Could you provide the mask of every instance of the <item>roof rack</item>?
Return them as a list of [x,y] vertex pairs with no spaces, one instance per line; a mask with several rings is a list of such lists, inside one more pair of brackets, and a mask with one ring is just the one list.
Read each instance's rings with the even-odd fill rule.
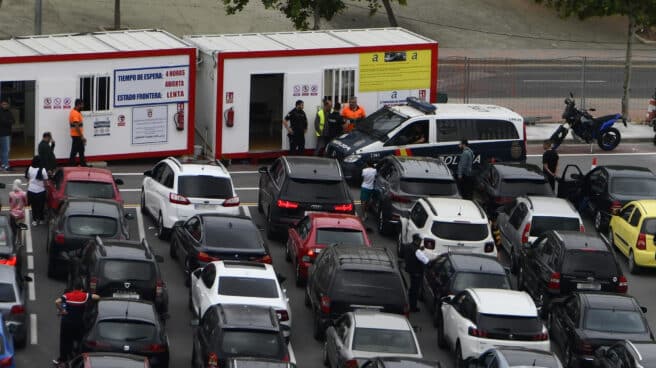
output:
[[174,162],[179,169],[182,170],[182,166],[178,159],[172,156],[168,156],[170,157],[166,158]]

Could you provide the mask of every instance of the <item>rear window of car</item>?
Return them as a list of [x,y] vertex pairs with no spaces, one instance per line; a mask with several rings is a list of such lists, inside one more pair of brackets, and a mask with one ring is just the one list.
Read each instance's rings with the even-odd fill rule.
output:
[[537,316],[533,317],[487,314],[479,314],[478,319],[477,328],[493,333],[504,333],[525,334],[538,333],[542,332],[543,325],[541,321]]
[[204,237],[206,245],[213,247],[232,249],[264,249],[262,238],[257,228],[250,220],[232,219],[228,217],[212,216],[204,216],[203,221]]
[[533,367],[556,368],[560,368],[561,366],[551,354],[542,354],[530,351],[514,350],[503,350],[503,355],[511,367]]
[[569,250],[564,258],[561,271],[562,274],[571,275],[593,275],[597,278],[610,278],[618,276],[618,268],[611,252],[593,250],[589,251],[577,250]]
[[365,245],[365,239],[362,231],[353,229],[335,228],[318,228],[316,235],[316,243],[323,245],[338,244],[361,245]]
[[648,234],[656,234],[656,218],[648,218],[644,220],[641,232]]
[[65,194],[69,196],[88,198],[114,199],[114,188],[111,183],[80,181],[69,181],[66,185]]
[[233,190],[231,182],[229,178],[217,177],[205,175],[197,175],[180,176],[178,179],[178,194],[192,198],[200,198],[223,199],[229,198],[233,196]]
[[481,241],[487,238],[489,234],[488,224],[477,224],[457,222],[450,222],[434,221],[431,230],[433,234],[441,239],[458,241]]
[[514,197],[524,195],[553,196],[554,194],[546,180],[528,180],[508,179],[504,179],[500,187],[500,194],[504,196]]
[[638,178],[618,177],[611,179],[610,185],[610,192],[617,195],[647,197],[656,197],[656,179],[644,178]]
[[410,331],[404,330],[393,330],[373,328],[356,328],[354,334],[352,346],[352,350],[380,353],[399,354],[417,354],[417,349],[413,335]]
[[279,298],[278,289],[275,280],[259,278],[239,277],[226,277],[219,277],[218,290],[218,294],[222,295],[231,296],[266,298]]
[[89,359],[91,363],[90,367],[116,368],[144,368],[144,363],[143,358],[139,359],[133,358],[123,358],[115,356],[90,356]]
[[97,324],[97,329],[96,334],[99,340],[111,340],[129,342],[145,342],[154,340],[157,332],[155,325],[138,321],[124,320],[109,320],[105,321],[102,321]]
[[13,284],[5,283],[0,283],[0,303],[5,303],[14,302],[16,301],[15,292]]
[[7,247],[12,248],[10,245],[9,247],[8,238],[9,235],[7,231],[8,229],[4,227],[0,227],[0,247]]
[[105,279],[112,281],[121,280],[146,281],[155,279],[156,275],[155,267],[152,263],[139,261],[117,260],[106,260],[102,262],[101,269],[101,276]]
[[549,230],[557,230],[564,231],[568,230],[575,231],[580,231],[580,223],[578,218],[557,217],[539,216],[533,216],[532,218],[530,234],[532,236],[538,236],[545,232]]
[[356,295],[362,297],[373,297],[377,298],[384,297],[389,298],[395,295],[399,292],[404,292],[399,275],[393,272],[360,271],[348,270],[340,270],[336,279],[336,289],[339,294],[346,295]]
[[75,235],[86,236],[112,236],[116,234],[118,230],[118,223],[116,219],[108,217],[90,216],[84,216],[77,215],[73,216],[68,216],[67,227],[69,232]]
[[268,357],[269,358],[280,358],[284,352],[284,343],[281,338],[279,333],[275,332],[259,331],[233,330],[226,330],[223,334],[221,344],[221,350],[228,356]]
[[620,333],[641,333],[646,331],[646,327],[641,314],[636,311],[605,309],[592,308],[585,311],[584,322],[584,328],[596,331]]
[[281,196],[285,199],[300,202],[320,203],[325,202],[331,202],[350,203],[350,199],[346,191],[345,184],[341,181],[324,181],[316,180],[294,179],[289,179]]
[[404,192],[410,194],[422,196],[452,196],[458,194],[458,189],[456,183],[452,180],[417,179],[413,178],[402,178],[400,182],[400,189]]
[[507,289],[511,289],[508,277],[504,274],[477,273],[471,272],[460,272],[455,277],[452,288],[459,291],[469,288],[484,288]]

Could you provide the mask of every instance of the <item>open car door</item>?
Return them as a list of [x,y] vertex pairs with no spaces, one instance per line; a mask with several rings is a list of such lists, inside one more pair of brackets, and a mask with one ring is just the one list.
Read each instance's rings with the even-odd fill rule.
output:
[[573,164],[568,164],[563,171],[562,176],[557,179],[558,184],[557,189],[557,196],[561,198],[569,199],[571,201],[577,197],[577,193],[581,190],[582,185],[584,176],[582,172],[578,166]]

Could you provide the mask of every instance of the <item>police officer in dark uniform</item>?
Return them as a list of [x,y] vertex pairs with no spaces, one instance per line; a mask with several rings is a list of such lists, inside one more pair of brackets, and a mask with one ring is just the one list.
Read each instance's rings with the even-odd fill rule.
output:
[[52,363],[59,365],[73,357],[75,343],[80,344],[83,337],[84,329],[83,319],[86,309],[92,302],[101,299],[98,295],[84,291],[81,283],[78,279],[72,287],[54,301],[61,319],[60,326],[60,349],[59,358]]
[[328,116],[327,120],[328,126],[328,142],[339,136],[343,134],[343,131],[345,124],[344,120],[341,114],[341,105],[339,102],[335,102],[332,112]]
[[411,312],[419,312],[420,310],[417,306],[418,293],[422,287],[424,267],[429,261],[428,257],[423,252],[422,239],[419,234],[414,234],[413,239],[411,244],[407,244],[404,248],[404,253],[405,269],[410,278],[410,286],[408,292],[408,296]]
[[307,130],[308,124],[307,117],[304,111],[304,102],[301,100],[297,100],[295,104],[295,108],[290,111],[285,117],[283,121],[283,125],[288,132],[289,144],[290,145],[289,154],[292,155],[297,154],[302,155],[305,149],[305,133]]

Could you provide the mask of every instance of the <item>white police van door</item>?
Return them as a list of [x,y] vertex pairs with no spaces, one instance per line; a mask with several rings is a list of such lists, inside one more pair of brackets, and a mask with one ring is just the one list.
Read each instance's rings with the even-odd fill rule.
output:
[[433,156],[433,147],[435,140],[435,131],[434,124],[431,123],[432,119],[428,118],[424,118],[403,124],[401,127],[390,133],[390,137],[384,145],[385,150],[394,150],[393,154],[399,156]]
[[[314,120],[318,110],[321,106],[322,93],[323,89],[321,85],[322,77],[322,72],[306,72],[302,73],[285,73],[283,108],[283,119],[295,106],[296,100],[302,100],[304,103],[304,109],[308,122],[308,128],[305,134],[305,149],[314,148],[316,144],[316,138],[314,130]],[[289,150],[289,140],[286,129],[282,129],[282,150]]]

